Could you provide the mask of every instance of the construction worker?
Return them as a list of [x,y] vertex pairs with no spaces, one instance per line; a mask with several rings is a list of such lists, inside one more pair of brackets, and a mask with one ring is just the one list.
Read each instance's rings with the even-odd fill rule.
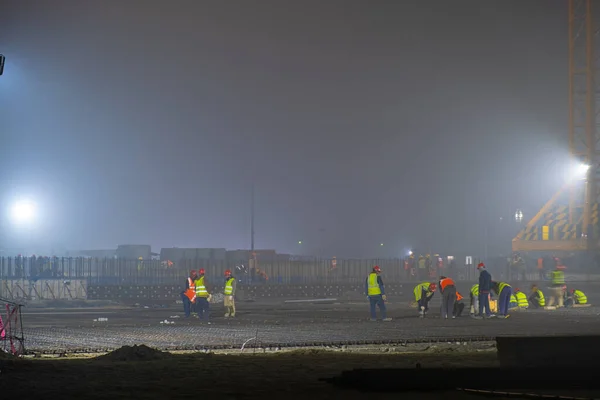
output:
[[456,294],[457,293],[455,284],[453,280],[441,275],[439,284],[441,292],[442,298],[441,315],[444,319],[448,319],[448,315],[452,315],[452,318],[456,318],[453,314],[454,309],[454,305],[457,297]]
[[205,279],[205,270],[201,268],[198,272],[199,275],[195,281],[196,301],[196,310],[198,317],[202,320],[206,320],[207,323],[210,324],[209,317],[209,301],[210,295],[207,289]]
[[423,280],[427,278],[427,274],[426,263],[425,259],[423,255],[419,255],[419,256],[417,264],[418,274],[418,278],[419,280]]
[[515,294],[511,294],[509,304],[509,310],[517,308],[518,306],[517,300]]
[[477,315],[479,311],[479,284],[475,284],[471,287],[470,292],[470,315],[473,316]]
[[421,319],[429,311],[428,304],[435,293],[437,286],[435,283],[429,282],[424,282],[417,285],[413,290],[419,313]]
[[581,291],[577,289],[572,289],[565,303],[565,307],[573,306],[573,305],[577,304],[581,304],[581,305],[589,303],[588,302],[587,297],[584,292]]
[[478,271],[480,272],[479,279],[479,283],[478,287],[479,291],[478,308],[479,314],[476,318],[483,318],[484,316],[488,318],[495,317],[491,312],[489,300],[490,298],[490,293],[492,286],[492,281],[491,274],[487,271],[484,263],[480,262],[477,267]]
[[456,302],[454,303],[453,314],[453,318],[460,317],[464,309],[465,305],[462,301],[463,300],[463,296],[458,292],[456,292]]
[[521,308],[522,309],[527,309],[529,306],[527,295],[521,291],[520,290],[519,288],[516,288],[514,294],[517,303],[517,307]]
[[557,307],[563,307],[564,293],[565,279],[563,270],[564,266],[557,264],[554,271],[552,271],[551,276],[550,298],[547,306],[552,306],[557,303]]
[[377,321],[376,311],[376,307],[379,307],[381,315],[383,321],[391,321],[391,318],[387,318],[386,313],[386,308],[385,304],[386,298],[383,281],[380,275],[382,270],[377,265],[372,268],[372,271],[367,278],[365,286],[367,297],[370,303],[370,307],[371,321]]
[[192,270],[188,278],[187,278],[184,290],[181,293],[181,297],[184,309],[185,319],[190,317],[191,310],[196,300],[195,281],[197,277],[196,271]]
[[530,305],[534,308],[541,308],[545,307],[546,304],[544,294],[535,284],[531,286],[531,293],[528,300],[529,300]]
[[225,318],[231,318],[235,317],[235,302],[234,298],[236,289],[236,279],[232,276],[232,272],[230,270],[226,270],[225,273],[224,299],[225,314]]
[[494,293],[498,296],[498,318],[508,318],[508,311],[510,304],[510,300],[512,293],[512,289],[510,285],[504,282],[492,282],[492,289]]

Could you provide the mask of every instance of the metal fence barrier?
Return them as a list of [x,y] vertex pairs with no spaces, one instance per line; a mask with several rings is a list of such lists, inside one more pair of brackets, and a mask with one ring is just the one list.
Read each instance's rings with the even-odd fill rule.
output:
[[[88,285],[184,285],[191,270],[205,269],[205,275],[208,283],[217,284],[223,282],[225,270],[230,269],[239,282],[245,284],[264,284],[268,285],[287,284],[297,285],[306,284],[340,285],[345,284],[364,284],[366,277],[375,264],[381,267],[383,280],[388,283],[401,282],[436,281],[440,275],[446,275],[461,281],[473,281],[477,279],[478,273],[476,266],[480,259],[473,258],[474,265],[423,269],[407,270],[403,259],[338,259],[334,262],[330,259],[274,260],[276,261],[260,260],[250,269],[248,261],[188,259],[171,262],[156,260],[132,260],[111,258],[59,257],[0,257],[0,280],[28,280],[32,281],[52,279],[73,280],[86,280]],[[494,279],[511,280],[509,268],[503,266],[489,267]],[[527,279],[532,280],[545,280],[537,270],[530,268],[527,272]]]

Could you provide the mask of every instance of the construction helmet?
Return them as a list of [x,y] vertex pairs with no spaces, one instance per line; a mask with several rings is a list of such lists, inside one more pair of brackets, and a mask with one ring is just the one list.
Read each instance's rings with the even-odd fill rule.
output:
[[190,272],[190,276],[196,276],[197,274],[198,273],[194,270],[191,270]]
[[485,264],[482,262],[481,262],[477,265],[477,269],[485,268]]
[[226,277],[230,277],[232,274],[231,269],[230,271],[229,269],[225,271],[225,275]]
[[381,272],[381,270],[379,266],[375,265],[373,268],[373,271],[379,273]]
[[430,283],[429,288],[429,290],[433,292],[436,291],[437,287],[438,286],[434,283]]
[[205,273],[205,269],[201,268],[201,270],[200,268],[198,272],[199,274],[200,275],[204,275]]

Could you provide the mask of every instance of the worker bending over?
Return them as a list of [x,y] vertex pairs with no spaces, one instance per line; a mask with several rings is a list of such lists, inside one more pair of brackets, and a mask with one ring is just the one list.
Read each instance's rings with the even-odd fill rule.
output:
[[236,283],[236,279],[232,276],[232,272],[230,270],[226,270],[225,275],[224,296],[225,318],[231,318],[235,317],[235,300],[234,298],[237,284]]
[[453,312],[453,318],[460,317],[465,307],[465,305],[462,300],[463,300],[463,296],[458,292],[456,292],[456,302],[454,303]]
[[475,284],[471,287],[470,292],[470,316],[474,316],[478,314],[479,306],[479,284]]
[[456,318],[453,314],[454,309],[454,305],[456,301],[457,293],[455,284],[453,280],[444,276],[441,276],[439,286],[440,286],[442,298],[441,315],[444,319],[448,319],[448,315],[452,315],[452,318]]
[[520,290],[519,288],[516,288],[514,294],[515,299],[516,297],[517,306],[518,308],[523,309],[527,309],[529,306],[527,295],[521,291]]
[[511,286],[504,282],[492,282],[492,291],[498,295],[498,318],[507,318],[511,295],[512,295],[512,290]]
[[565,307],[569,307],[575,305],[575,304],[579,304],[583,305],[588,303],[587,297],[584,292],[581,291],[577,289],[571,289],[570,294],[567,298],[565,302]]
[[210,295],[207,289],[205,279],[205,272],[204,268],[199,270],[199,275],[195,282],[196,292],[197,313],[200,320],[206,321],[209,325],[209,303]]
[[535,284],[531,286],[531,293],[528,300],[531,307],[536,309],[545,307],[546,304],[544,294]]
[[429,282],[424,282],[417,285],[414,289],[414,294],[416,303],[419,310],[419,315],[422,319],[429,309],[428,306],[429,302],[435,293],[437,287],[435,283]]
[[381,315],[383,321],[391,321],[391,318],[387,318],[386,313],[386,308],[385,304],[386,298],[383,281],[380,275],[381,271],[380,267],[376,265],[373,268],[366,281],[366,290],[367,296],[370,302],[370,307],[371,321],[377,321],[376,307],[379,307]]

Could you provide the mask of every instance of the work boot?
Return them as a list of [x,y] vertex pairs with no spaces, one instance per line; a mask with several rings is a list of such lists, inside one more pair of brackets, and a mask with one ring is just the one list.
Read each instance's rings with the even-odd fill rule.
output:
[[231,313],[230,316],[230,318],[234,318],[235,317],[235,313]]
[[386,317],[388,318],[385,318],[381,321],[389,322],[387,321],[392,321],[392,318]]
[[424,314],[425,315],[423,311],[420,311],[419,313],[419,317],[422,318],[424,318]]
[[225,318],[229,318],[230,316],[229,312],[228,314],[227,312],[224,316]]
[[372,322],[376,322],[378,320],[375,318],[370,318],[371,323]]

